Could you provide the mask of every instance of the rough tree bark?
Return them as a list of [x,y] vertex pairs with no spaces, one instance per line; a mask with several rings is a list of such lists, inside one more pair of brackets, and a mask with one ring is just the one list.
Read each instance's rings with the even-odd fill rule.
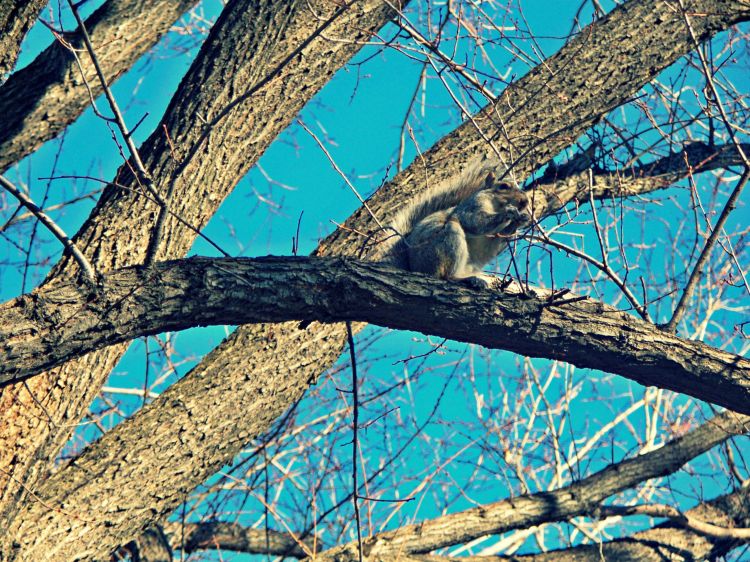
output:
[[471,289],[460,283],[440,281],[373,262],[363,262],[345,258],[270,257],[257,259],[203,258],[162,262],[153,267],[121,269],[105,277],[96,293],[76,282],[53,283],[0,307],[0,346],[5,360],[0,366],[0,383],[30,375],[96,349],[142,336],[206,325],[229,325],[296,320],[331,322],[348,320],[367,322],[396,329],[418,331],[451,339],[507,350],[527,356],[564,360],[577,366],[616,373],[646,385],[673,390],[750,415],[750,360],[695,341],[681,339],[629,314],[598,302],[570,299],[570,294],[558,299]]
[[[328,2],[261,2],[253,0],[234,0],[227,5],[174,97],[162,121],[179,153],[173,155],[161,125],[140,150],[158,191],[165,193],[173,180],[172,216],[165,223],[159,258],[185,255],[196,235],[173,215],[198,228],[204,226],[222,201],[272,141],[289,124],[299,110],[392,14],[391,9],[378,0],[336,6]],[[0,527],[6,529],[34,485],[45,472],[124,351],[124,344],[85,357],[27,382],[4,388],[0,400],[0,427],[8,428],[0,434]],[[91,216],[75,238],[100,273],[142,261],[158,207],[143,195],[124,166],[113,184],[106,189]],[[75,275],[76,265],[64,258],[50,277]],[[220,114],[222,118],[209,130],[202,124]],[[238,101],[238,95],[254,93]],[[181,164],[176,173],[175,157]]]
[[4,75],[12,70],[15,65],[20,49],[21,43],[26,34],[33,24],[42,8],[48,3],[44,0],[0,0],[0,82],[2,82]]
[[[0,134],[0,172],[39,148],[44,142],[54,137],[78,117],[90,103],[91,97],[70,49],[55,41],[29,65],[12,75],[0,89],[0,115],[4,116]],[[173,22],[193,4],[195,0],[113,0],[105,3],[86,20],[85,25],[93,43],[97,47],[97,56],[110,85],[126,71],[166,33]],[[75,48],[80,49],[79,58],[92,94],[96,98],[102,91],[89,58],[83,50],[80,36],[74,32],[65,38]]]
[[[168,394],[175,400],[161,403],[162,411],[147,408],[123,427],[119,442],[92,446],[90,455],[104,455],[116,451],[126,457],[128,450],[138,449],[142,441],[154,439],[150,431],[161,424],[170,427],[174,436],[162,445],[168,445],[170,463],[191,457],[191,475],[175,483],[173,474],[164,474],[170,479],[169,498],[159,498],[155,505],[159,510],[177,500],[192,481],[198,482],[232,457],[247,440],[264,429],[339,352],[340,331],[319,329],[301,339],[295,325],[285,332],[285,326],[240,330],[206,359],[203,364]],[[518,109],[514,115],[487,112],[480,123],[489,128],[502,117],[511,142],[496,139],[497,151],[506,156],[513,153],[527,155],[515,169],[519,177],[565,146],[600,115],[621,102],[650,77],[691,48],[678,15],[660,10],[653,2],[631,2],[588,30],[542,68],[532,73],[502,99]],[[462,163],[483,146],[480,137],[466,126],[447,139],[427,155],[430,182],[455,174]],[[689,4],[693,11],[713,14],[696,21],[697,32],[702,39],[749,16],[749,6],[736,2],[700,2]],[[381,203],[375,212],[383,219],[425,186],[415,165],[372,201]],[[239,405],[248,414],[240,420],[224,418],[223,431],[206,431],[214,427],[199,423],[216,411],[236,411]],[[128,485],[134,473],[129,470],[117,488],[111,488],[108,504],[123,506],[134,500]],[[120,192],[117,198],[105,197],[96,212],[104,212],[111,205],[127,229],[134,226],[122,197]],[[134,508],[135,513],[117,523],[117,533],[134,532],[154,516]],[[130,466],[149,467],[149,476],[165,461],[150,453],[129,458]],[[358,245],[358,241],[338,233],[323,248],[336,252]],[[100,245],[100,267],[112,259],[108,249]],[[66,379],[65,392],[57,392],[53,400],[68,396],[74,385]],[[90,369],[108,372],[106,362],[90,363]],[[349,224],[369,225],[359,214]],[[169,241],[179,243],[178,235],[170,230]],[[240,401],[229,405],[226,396],[236,396]],[[119,248],[127,252],[134,248],[126,243]],[[601,67],[602,84],[590,78],[600,76]],[[101,474],[103,482],[115,476]],[[307,356],[299,355],[302,350],[311,351]],[[197,451],[210,457],[195,457]],[[227,139],[218,137],[217,146]],[[460,156],[449,156],[454,149]],[[222,377],[210,376],[221,371]],[[204,187],[210,192],[210,181]],[[135,215],[142,221],[143,213]]]
[[[611,465],[603,470],[558,490],[513,498],[448,515],[372,536],[364,541],[363,548],[369,562],[393,560],[399,553],[425,553],[441,547],[465,543],[481,536],[502,533],[513,529],[526,528],[546,522],[566,520],[576,516],[590,514],[608,497],[653,477],[664,476],[677,470],[687,461],[727,439],[730,435],[747,432],[750,417],[725,412],[682,437],[673,440],[657,450]],[[355,542],[323,552],[315,560],[356,560],[358,547]]]
[[[424,555],[403,558],[400,562],[446,562],[459,560],[470,562],[599,562],[603,560],[622,562],[693,562],[699,560],[719,560],[742,542],[736,540],[719,538],[699,533],[672,522],[667,522],[641,532],[635,533],[632,537],[532,555],[500,556],[476,556],[457,559],[442,556]],[[747,528],[750,523],[748,515],[749,488],[742,488],[736,491],[707,502],[702,503],[686,512],[686,516],[705,522],[711,522],[726,528],[741,527]]]
[[[596,544],[590,544],[538,554],[501,556],[481,555],[458,558],[440,555],[399,553],[398,562],[600,562],[604,560],[623,562],[662,562],[669,560],[676,562],[691,562],[697,560],[713,560],[725,555],[740,544],[739,540],[722,538],[697,532],[677,522],[668,521],[629,537]],[[191,541],[185,543],[187,552],[198,550],[219,548],[225,550],[249,553],[266,553],[264,530],[244,528],[236,525],[207,523],[186,525],[185,534]],[[731,531],[736,527],[747,528],[750,524],[747,506],[750,489],[746,487],[700,504],[684,513],[685,517],[704,522],[709,522]],[[291,536],[273,533],[270,539],[289,546],[289,550],[272,552],[300,558],[306,557]],[[172,536],[180,535],[179,525],[170,524],[166,527],[172,530]],[[200,537],[201,542],[192,541],[194,536]],[[179,548],[179,543],[173,543],[174,548]]]

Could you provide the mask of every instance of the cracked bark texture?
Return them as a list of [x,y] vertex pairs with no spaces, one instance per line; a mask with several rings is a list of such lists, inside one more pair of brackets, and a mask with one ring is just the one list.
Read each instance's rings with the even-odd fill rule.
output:
[[[537,525],[548,522],[567,520],[576,516],[592,514],[600,503],[612,495],[652,478],[668,475],[677,470],[685,463],[735,434],[747,432],[750,417],[726,411],[685,435],[675,439],[656,450],[612,465],[592,475],[557,490],[518,497],[480,506],[413,525],[403,526],[394,531],[380,533],[363,541],[363,552],[368,562],[385,562],[396,559],[400,554],[425,553],[438,548],[465,543],[479,537]],[[358,559],[358,548],[355,542],[323,552],[315,559],[322,562],[328,560],[339,562]]]
[[0,0],[0,83],[2,83],[5,74],[10,72],[15,65],[20,50],[21,44],[26,34],[32,26],[43,7],[47,4],[47,0]]
[[[480,555],[457,558],[440,555],[407,554],[393,555],[392,560],[403,562],[598,562],[605,560],[631,562],[663,562],[668,560],[676,562],[687,562],[706,559],[712,560],[724,555],[743,542],[703,535],[672,522],[666,522],[622,539],[529,555]],[[261,530],[223,523],[207,523],[184,526],[187,538],[196,535],[209,537],[195,546],[195,550],[219,548],[238,552],[255,553],[270,552],[265,547],[265,533]],[[686,516],[703,521],[710,521],[719,526],[729,529],[750,526],[748,510],[750,488],[741,488],[733,492],[700,504],[684,513]],[[298,548],[286,555],[303,558],[305,553]],[[168,524],[171,533],[179,535],[180,524]],[[296,544],[290,536],[278,533],[283,540]],[[276,532],[271,535],[271,541],[276,540]],[[236,540],[249,535],[250,539]]]
[[[302,107],[359,48],[364,40],[387,22],[393,11],[378,0],[370,0],[342,6],[326,1],[262,2],[255,0],[233,0],[225,8],[169,106],[163,121],[181,159],[193,148],[193,156],[175,176],[172,211],[199,229],[206,224],[225,197]],[[119,345],[69,363],[27,382],[4,388],[0,400],[0,450],[0,528],[7,528],[24,501],[33,501],[28,493],[47,469],[127,346]],[[118,174],[116,182],[134,189],[107,187],[93,212],[74,240],[101,273],[143,260],[149,235],[158,208],[141,194],[125,167]],[[175,164],[161,125],[139,150],[158,190],[165,192]],[[166,258],[185,255],[196,234],[172,217],[165,223],[159,257]],[[203,124],[255,84],[264,84],[254,95],[236,105],[213,128],[196,151],[195,144],[204,132]],[[75,275],[76,265],[64,258],[51,274],[51,278]],[[7,551],[9,534],[5,533],[0,551]],[[326,38],[318,36],[323,26]]]
[[[125,455],[128,447],[140,447],[153,438],[148,432],[157,416],[184,439],[169,439],[166,458],[146,453],[129,462],[150,467],[141,474],[152,476],[161,467],[168,482],[171,461],[190,457],[194,479],[210,471],[215,458],[197,457],[198,453],[230,460],[245,441],[263,431],[339,353],[342,332],[338,329],[312,331],[302,340],[294,324],[288,334],[284,325],[238,331],[207,358],[202,365],[168,392],[176,400],[160,402],[165,411],[158,413],[148,407],[127,426],[129,434],[122,434],[121,454]],[[692,48],[677,15],[673,16],[654,2],[631,2],[583,33],[557,61],[556,72],[539,77],[541,69],[530,74],[537,89],[529,89],[523,79],[515,92],[528,92],[528,102],[517,108],[511,140],[517,152],[535,150],[516,168],[519,178],[536,163],[563,147],[569,140],[551,134],[562,128],[570,138],[643,84],[658,71]],[[430,182],[449,177],[482,146],[478,136],[465,126],[428,155]],[[736,2],[690,2],[690,9],[713,14],[694,22],[702,39],[748,17],[749,6]],[[387,217],[425,185],[413,179],[425,177],[416,167],[398,177],[396,184],[376,197],[382,203],[381,216]],[[251,415],[243,415],[221,433],[206,432],[194,422],[218,410],[235,416],[239,406]],[[111,491],[110,506],[133,504],[134,483],[143,484],[128,472]],[[334,251],[359,244],[358,240],[346,239],[340,233],[326,244]],[[561,90],[561,85],[548,90],[548,84],[557,81],[567,86],[569,96],[548,99],[546,104],[539,101]],[[54,401],[74,394],[75,387],[66,376]],[[152,515],[144,514],[139,518],[124,518],[120,526],[134,529]],[[107,364],[91,362],[85,370],[107,370]],[[102,206],[123,201],[120,196],[104,198]],[[396,186],[403,187],[413,180],[417,183],[399,195]],[[104,456],[109,445],[91,447]],[[240,392],[241,403],[225,399]],[[140,227],[141,216],[125,228]],[[132,217],[125,205],[116,212]],[[602,65],[603,79],[596,72],[597,63]],[[654,16],[668,19],[656,26]],[[583,96],[585,104],[576,98],[589,85]],[[253,384],[238,384],[248,377]],[[110,257],[102,250],[102,263]],[[102,474],[104,481],[116,475]],[[483,124],[489,125],[492,111]],[[126,242],[121,249],[132,251]],[[113,213],[118,223],[124,218]],[[602,103],[595,102],[600,94]]]
[[205,325],[230,325],[297,320],[331,322],[348,320],[366,322],[395,329],[414,330],[454,340],[481,344],[486,347],[509,350],[527,356],[564,360],[577,366],[612,372],[646,385],[670,389],[750,415],[750,360],[695,341],[681,339],[631,315],[597,302],[581,301],[562,303],[526,295],[466,288],[462,283],[442,281],[375,263],[342,258],[269,257],[265,258],[197,258],[159,263],[151,269],[135,268],[120,270],[107,276],[96,293],[73,282],[51,284],[0,307],[0,349],[5,360],[0,365],[0,381],[41,371],[95,349],[147,335]]
[[[0,130],[0,172],[39,148],[44,142],[56,136],[90,105],[90,96],[72,53],[58,41],[54,42],[26,67],[13,74],[0,89],[0,115],[4,115],[4,123]],[[110,0],[97,9],[85,22],[101,66],[110,85],[125,72],[167,32],[174,21],[194,4],[196,0]],[[103,92],[89,58],[84,50],[79,33],[68,33],[66,38],[75,48],[80,49],[79,56],[86,79],[95,97]]]
[[[447,562],[451,560],[459,560],[469,562],[599,562],[603,560],[623,562],[693,562],[699,560],[718,560],[743,542],[706,536],[682,527],[670,521],[637,533],[630,537],[597,544],[585,545],[563,550],[559,550],[533,555],[503,556],[472,556],[458,559],[439,556],[421,555],[403,558],[403,562]],[[736,491],[699,505],[687,511],[686,515],[727,528],[748,527],[750,520],[748,516],[749,488],[742,488]]]

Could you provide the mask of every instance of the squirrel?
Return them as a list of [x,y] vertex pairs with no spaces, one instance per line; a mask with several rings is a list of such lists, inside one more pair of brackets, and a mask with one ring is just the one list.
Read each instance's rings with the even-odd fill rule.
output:
[[495,278],[482,272],[483,268],[508,245],[508,238],[518,229],[531,223],[532,219],[528,198],[524,192],[504,183],[496,183],[492,171],[483,165],[469,167],[457,180],[431,189],[397,215],[389,228],[397,233],[398,238],[387,251],[382,261],[406,270],[423,273],[444,279],[466,281],[473,285],[484,288],[491,286]]

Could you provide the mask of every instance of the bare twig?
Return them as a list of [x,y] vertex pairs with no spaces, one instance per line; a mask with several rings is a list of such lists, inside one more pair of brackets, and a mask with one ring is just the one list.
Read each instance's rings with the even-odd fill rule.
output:
[[93,283],[96,281],[96,275],[94,270],[87,258],[75,245],[62,229],[40,208],[25,194],[4,176],[0,175],[0,185],[8,191],[46,227],[63,245],[71,254],[88,280]]
[[[624,295],[639,315],[646,321],[651,322],[651,319],[647,309],[635,296],[624,281],[603,261],[599,261],[584,252],[549,237],[544,231],[540,229],[541,237],[531,237],[531,241],[537,241],[552,246],[569,254],[584,260],[603,272],[622,291]],[[554,303],[559,305],[561,301]]]
[[354,508],[357,534],[359,562],[363,562],[363,548],[361,530],[361,523],[358,502],[359,497],[358,490],[357,466],[359,409],[358,398],[358,381],[356,357],[351,322],[346,322],[347,330],[348,343],[351,361],[352,375],[353,417],[352,466],[353,489],[352,498]]
[[132,136],[132,132],[128,129],[123,116],[108,84],[101,66],[96,55],[86,27],[76,7],[72,0],[68,0],[68,4],[79,27],[85,45],[104,93],[114,117],[111,121],[116,124],[127,147],[136,172],[137,180],[144,185],[149,193],[159,205],[160,209],[149,243],[144,264],[149,265],[153,262],[165,220],[168,214],[168,201],[171,189],[168,192],[166,199],[161,197],[154,185],[150,173],[146,170]]
[[654,504],[650,505],[616,506],[604,506],[599,511],[602,516],[648,515],[652,517],[665,517],[685,527],[698,533],[719,539],[731,539],[750,540],[750,528],[731,528],[723,527],[697,519],[681,512],[673,506],[662,504]]
[[320,139],[314,134],[300,118],[297,122],[315,141],[324,153],[335,170],[341,176],[357,198],[367,211],[381,230],[385,228],[381,223],[371,210],[366,201],[336,163],[332,156]]
[[750,167],[746,167],[741,177],[727,201],[709,237],[704,246],[685,287],[679,301],[669,322],[663,328],[670,332],[675,332],[677,325],[683,317],[686,310],[687,304],[697,284],[698,280],[702,277],[706,263],[716,243],[729,216],[734,209],[741,193],[744,187],[750,178]]

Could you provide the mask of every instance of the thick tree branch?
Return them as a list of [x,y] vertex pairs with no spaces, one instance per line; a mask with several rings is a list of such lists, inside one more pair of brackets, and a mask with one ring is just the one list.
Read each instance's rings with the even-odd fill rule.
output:
[[[404,562],[447,562],[451,561],[484,562],[599,562],[603,561],[662,562],[666,560],[677,562],[692,562],[698,560],[718,560],[743,542],[733,539],[722,539],[694,531],[674,522],[667,522],[637,533],[630,537],[537,554],[505,556],[472,556],[464,558],[454,558],[432,555],[416,555],[404,558]],[[744,488],[699,505],[687,511],[685,515],[696,520],[711,521],[727,529],[750,524],[749,489]]]
[[[159,128],[139,150],[160,194],[173,189],[172,212],[197,228],[206,224],[221,202],[300,109],[393,13],[381,0],[367,0],[341,5],[326,0],[261,2],[254,0],[232,0],[227,4],[174,97]],[[124,351],[125,345],[94,353],[24,383],[4,388],[0,400],[0,426],[15,428],[0,435],[0,528],[7,529],[20,506],[19,497],[43,475]],[[110,185],[102,195],[95,210],[74,239],[98,273],[141,262],[158,208],[145,197],[125,165],[114,182],[127,188]],[[159,259],[185,255],[196,234],[171,216],[164,224]],[[51,276],[70,275],[76,270],[65,256]],[[205,123],[221,113],[222,118],[207,129]],[[10,534],[0,537],[1,553]],[[164,133],[165,128],[176,150],[174,154]],[[182,167],[174,174],[176,157]]]
[[42,8],[47,4],[47,0],[1,0],[0,5],[0,83],[2,83],[4,75],[12,70],[16,62],[22,41],[28,31],[32,26]]
[[415,330],[447,338],[513,351],[522,355],[563,360],[578,366],[616,373],[648,386],[667,388],[750,415],[750,360],[699,342],[681,339],[602,303],[579,300],[567,302],[467,288],[460,283],[443,281],[376,263],[342,258],[199,258],[161,263],[153,268],[129,268],[107,275],[97,292],[72,282],[53,283],[0,307],[0,382],[12,381],[55,366],[81,354],[141,336],[205,325],[295,321],[363,321],[396,329]]
[[[375,535],[365,541],[364,549],[369,562],[391,560],[399,553],[424,553],[439,548],[464,543],[479,537],[556,521],[564,521],[576,516],[593,514],[600,503],[610,496],[652,478],[664,476],[678,470],[683,464],[733,435],[749,431],[750,417],[726,411],[683,436],[675,439],[656,450],[612,465],[586,478],[554,491],[528,495],[489,504]],[[315,560],[355,560],[356,544],[351,543],[322,552]]]
[[[0,89],[0,113],[3,117],[3,125],[0,129],[0,170],[4,170],[38,148],[46,141],[56,136],[79,116],[90,103],[90,94],[82,79],[80,70],[70,50],[59,41],[55,41],[30,64],[12,75]],[[112,0],[104,3],[85,22],[109,85],[125,72],[167,32],[174,21],[193,4],[195,0]],[[80,61],[93,95],[98,96],[102,90],[88,56],[79,56]],[[72,33],[64,39],[74,48],[81,49],[82,45],[79,33]]]
[[[750,523],[750,511],[748,507],[748,494],[750,488],[744,488],[699,505],[680,515],[680,520],[673,520],[623,539],[531,555],[509,556],[472,556],[457,558],[447,556],[418,554],[410,555],[402,553],[398,560],[404,562],[449,562],[453,561],[484,562],[599,562],[603,560],[628,560],[648,562],[662,562],[666,559],[680,561],[711,559],[721,556],[746,539],[739,536],[734,527]],[[299,558],[306,557],[301,549],[285,551],[277,548],[276,538],[281,538],[281,545],[294,545],[293,540],[289,535],[273,532],[269,534],[272,546],[270,550],[266,548],[266,534],[263,530],[248,528],[233,524],[207,522],[185,525],[185,552],[216,548],[240,552],[282,554]],[[178,537],[181,530],[179,524],[169,524],[170,534]],[[710,530],[719,529],[718,533],[700,531],[705,526]],[[173,548],[180,548],[179,543],[173,543]],[[200,542],[195,542],[195,537],[200,537]],[[312,547],[312,541],[308,541],[308,547]],[[656,517],[667,516],[654,513]]]
[[[132,457],[132,461],[167,479],[169,494],[154,499],[154,509],[140,510],[130,498],[142,495],[143,478],[122,470],[114,487],[102,490],[111,506],[120,505],[128,515],[120,519],[115,532],[126,537],[178,504],[183,494],[233,457],[247,440],[260,433],[293,402],[316,376],[338,356],[343,333],[335,326],[301,332],[295,323],[237,330],[226,342],[206,358],[199,368],[175,385],[173,395],[181,398],[163,406],[164,412],[140,415],[130,424],[123,426],[132,432],[120,435],[124,442],[104,444],[99,454],[118,454],[109,447],[137,448],[141,438],[152,440],[154,420],[180,427],[181,439],[169,439],[167,457]],[[588,28],[558,54],[516,84],[495,113],[492,109],[479,122],[493,130],[509,131],[507,140],[496,139],[506,153],[533,155],[515,168],[519,176],[561,149],[601,115],[625,100],[634,90],[691,48],[670,11],[654,0],[632,1]],[[456,175],[464,162],[484,149],[482,138],[466,125],[424,155],[429,171],[428,183],[420,166],[413,166],[371,201],[377,215],[385,220],[428,184]],[[116,256],[138,258],[142,255],[143,211],[138,202],[115,190],[102,200],[83,237],[102,262],[101,271],[124,265]],[[34,388],[54,395],[60,404],[60,411],[73,418],[90,397],[120,352],[92,354],[86,361],[65,366],[65,376],[48,376]],[[702,40],[750,16],[750,6],[742,3],[706,1],[691,3],[690,8],[709,15],[697,22]],[[192,195],[182,183],[179,197],[188,219],[199,225],[197,209],[213,212],[216,186],[221,185],[214,167],[208,166],[212,174],[187,176],[185,183],[196,191]],[[230,144],[223,156],[212,151],[235,139],[234,133],[217,135],[203,161],[232,164],[252,146]],[[321,252],[356,252],[362,240],[342,232],[327,240]],[[172,255],[179,255],[192,237],[174,226],[165,233]],[[210,426],[194,423],[220,414],[214,425],[230,424],[226,432],[209,431]],[[171,460],[189,454],[192,469],[175,471]],[[373,227],[359,213],[347,224],[368,231]],[[183,124],[199,122],[190,111],[183,116]],[[226,396],[245,397],[243,401],[233,405]],[[265,134],[248,134],[251,140],[265,139]],[[185,420],[186,405],[196,415]],[[35,431],[22,429],[19,434],[35,436]],[[78,377],[81,371],[93,373],[91,377]],[[207,453],[205,457],[194,457],[197,450]],[[49,545],[39,541],[39,552]],[[296,99],[284,89],[284,98]],[[264,106],[259,111],[275,115]],[[92,533],[92,542],[103,535]],[[84,539],[71,535],[70,542]],[[17,448],[9,454],[23,455]],[[54,543],[54,547],[76,549]],[[200,446],[192,442],[200,437]]]
[[[135,532],[134,523],[154,515],[154,506],[162,506],[161,516],[184,500],[184,484],[200,479],[207,466],[199,462],[194,453],[205,449],[206,438],[217,434],[223,438],[222,446],[229,447],[246,439],[245,435],[235,435],[236,420],[227,418],[218,406],[219,402],[230,402],[235,409],[242,408],[248,397],[256,393],[270,394],[270,389],[262,388],[249,372],[245,381],[238,381],[231,394],[215,393],[206,378],[199,382],[216,406],[210,411],[202,411],[202,401],[190,398],[179,384],[174,385],[139,413],[140,421],[127,420],[110,431],[67,466],[56,473],[39,489],[14,536],[20,547],[21,560],[38,560],[43,552],[52,559],[69,559],[75,552],[80,560],[89,559],[100,548],[97,542],[88,542],[88,537],[101,538],[114,534],[103,547],[127,540],[125,532]],[[395,552],[423,552],[483,535],[571,517],[589,512],[607,497],[645,480],[674,472],[686,462],[733,435],[746,431],[750,417],[726,412],[656,450],[611,466],[581,481],[556,491],[515,498],[381,534],[366,541],[368,555],[391,561]],[[122,478],[140,483],[138,495],[124,501],[117,489]],[[153,472],[151,464],[133,461],[142,458],[169,458],[170,471]],[[318,556],[348,555],[356,545],[347,545]],[[59,528],[66,528],[65,536],[51,543],[45,537]],[[180,414],[176,416],[164,406],[175,403],[180,405]],[[134,426],[142,432],[141,439],[133,440]],[[178,442],[186,446],[177,457],[175,446]],[[259,410],[245,409],[243,415],[254,416]],[[36,531],[44,520],[44,533]],[[50,510],[49,505],[62,506],[59,510]]]
[[[337,230],[322,242],[316,254],[355,253],[363,241],[361,235],[352,234],[378,232],[373,215],[385,224],[407,203],[434,185],[457,177],[466,163],[480,155],[489,153],[500,175],[507,174],[522,183],[530,173],[569,145],[606,113],[624,103],[663,69],[694,48],[678,7],[670,11],[661,3],[651,0],[625,2],[601,20],[587,27],[561,50],[507,88],[497,100],[440,141],[431,149],[367,200],[368,209],[360,208]],[[706,0],[691,2],[688,7],[691,12],[704,14],[695,24],[700,23],[701,38],[705,40],[728,25],[750,19],[750,3]],[[562,204],[570,200],[554,193],[554,199]],[[492,148],[487,146],[487,137],[492,141]]]
[[[580,153],[562,166],[550,166],[540,178],[531,186],[535,205],[535,213],[539,218],[543,218],[559,210],[572,201],[588,201],[590,193],[599,200],[643,195],[666,188],[691,174],[697,174],[713,170],[724,169],[744,164],[733,144],[713,146],[697,142],[686,145],[683,149],[671,153],[650,163],[620,170],[606,170],[598,168],[585,153]],[[750,145],[742,144],[745,150],[750,152]]]

